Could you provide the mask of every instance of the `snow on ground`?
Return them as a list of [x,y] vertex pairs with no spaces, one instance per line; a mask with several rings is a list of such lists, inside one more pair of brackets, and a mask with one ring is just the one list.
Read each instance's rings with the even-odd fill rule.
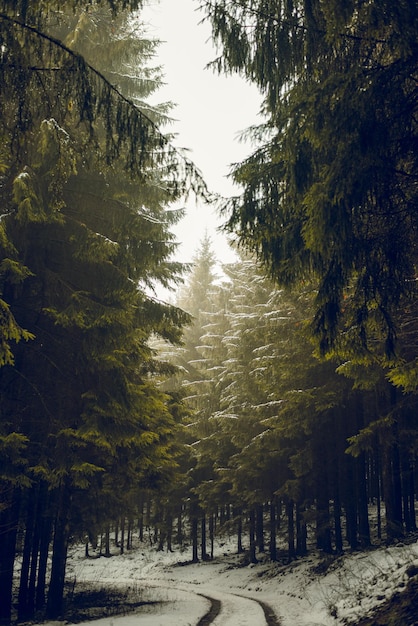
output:
[[97,620],[94,626],[195,626],[210,607],[209,598],[220,600],[222,609],[213,622],[214,626],[266,626],[266,620],[260,602],[267,604],[274,610],[281,626],[338,626],[353,622],[406,585],[408,578],[407,569],[412,565],[418,566],[418,542],[408,545],[402,544],[346,555],[333,560],[314,554],[287,565],[274,564],[264,560],[255,565],[242,566],[242,556],[234,555],[234,546],[228,543],[218,546],[213,561],[190,564],[185,563],[190,557],[189,552],[167,553],[142,545],[124,554],[111,557],[85,558],[82,549],[75,550],[69,560],[67,571],[69,578],[77,582],[89,581],[101,586],[116,585],[129,586],[139,599],[146,601],[158,601],[158,604],[141,607],[134,615]]

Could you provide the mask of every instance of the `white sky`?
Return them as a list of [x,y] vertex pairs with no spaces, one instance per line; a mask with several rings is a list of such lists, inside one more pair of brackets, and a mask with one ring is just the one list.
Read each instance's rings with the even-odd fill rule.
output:
[[[217,56],[210,42],[210,24],[200,24],[203,14],[197,10],[198,0],[150,0],[150,6],[144,9],[142,16],[149,25],[149,34],[163,42],[159,48],[158,61],[164,68],[166,86],[157,93],[158,101],[171,101],[177,105],[172,114],[177,121],[170,129],[178,135],[174,144],[190,150],[189,156],[201,171],[211,191],[227,196],[233,195],[234,189],[227,177],[231,164],[240,161],[251,152],[251,146],[237,141],[240,132],[258,121],[261,98],[255,87],[247,84],[241,78],[220,76],[204,67]],[[182,243],[179,252],[178,260],[189,263],[206,231],[211,236],[217,257],[222,262],[230,262],[234,257],[224,237],[216,233],[216,226],[221,223],[213,209],[202,204],[197,206],[192,198],[187,207],[187,216],[175,230],[175,234]]]

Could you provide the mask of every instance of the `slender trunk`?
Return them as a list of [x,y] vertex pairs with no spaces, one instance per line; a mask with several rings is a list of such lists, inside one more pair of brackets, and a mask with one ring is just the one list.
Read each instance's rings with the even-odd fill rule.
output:
[[27,599],[30,615],[33,620],[37,606],[37,580],[39,580],[42,543],[42,538],[44,531],[44,525],[46,520],[48,520],[48,488],[46,483],[42,482],[37,493],[36,517],[31,558],[28,593]]
[[172,552],[173,552],[172,544],[173,526],[173,520],[172,513],[168,511],[167,510],[166,518],[166,522],[167,542],[167,551]]
[[414,489],[413,472],[412,459],[411,461],[409,450],[405,449],[401,455],[401,467],[402,489],[403,516],[405,524],[405,528],[408,533],[416,529],[414,498]]
[[[333,503],[333,516],[335,539],[335,548],[337,553],[343,553],[342,509],[342,492],[343,486],[344,464],[346,441],[344,434],[345,417],[343,408],[336,410],[333,422],[334,455],[331,476]],[[343,404],[347,403],[344,397],[342,400]]]
[[198,506],[196,501],[192,499],[190,503],[190,516],[191,530],[192,552],[192,562],[198,562]]
[[139,541],[142,542],[144,541],[144,497],[142,492],[139,497],[139,505],[138,507],[139,511],[138,520],[138,529]]
[[[403,536],[402,513],[402,495],[400,476],[400,462],[398,442],[398,426],[395,420],[391,427],[389,443],[383,442],[384,447],[383,472],[386,518],[386,532],[388,540],[396,539]],[[392,407],[396,406],[396,389],[391,385],[390,394]]]
[[[394,420],[391,426],[391,442],[386,459],[387,461],[387,474],[388,486],[390,497],[390,504],[388,508],[387,522],[386,526],[387,534],[389,539],[398,538],[403,536],[402,512],[402,493],[400,463],[398,422]],[[391,385],[390,390],[390,398],[391,406],[395,409],[397,402],[397,391],[395,387]]]
[[288,498],[286,502],[287,525],[288,543],[288,558],[289,562],[294,559],[296,555],[295,546],[295,537],[294,514],[294,503],[292,499]]
[[120,520],[120,555],[124,554],[125,534],[125,516],[124,518],[123,514]]
[[177,524],[177,535],[176,540],[179,545],[182,546],[183,542],[183,526],[182,521],[183,507],[181,504],[178,509]]
[[409,499],[409,503],[410,519],[411,530],[414,531],[417,529],[415,507],[415,492],[414,469],[412,459],[410,462],[410,472],[409,491],[408,495]]
[[316,512],[316,537],[317,547],[327,553],[332,553],[330,521],[330,514],[329,501],[326,481],[317,485]]
[[259,503],[256,507],[256,540],[258,551],[262,553],[265,549],[264,542],[264,528],[263,509],[263,505]]
[[201,557],[202,561],[204,561],[208,560],[207,550],[206,541],[207,543],[206,526],[206,516],[202,514],[201,521]]
[[335,544],[336,552],[341,554],[343,551],[343,542],[342,527],[341,518],[342,514],[341,507],[341,503],[339,497],[339,493],[334,496],[333,510],[334,520]]
[[210,547],[210,559],[213,560],[214,556],[214,538],[215,524],[214,515],[213,512],[210,516],[209,521],[209,527]]
[[358,545],[357,524],[357,502],[355,497],[354,484],[354,458],[352,457],[346,456],[345,461],[345,471],[344,494],[344,502],[346,518],[346,534],[347,540],[352,550],[356,550]]
[[382,524],[381,501],[382,500],[381,493],[381,472],[380,461],[379,444],[377,436],[376,441],[374,448],[374,453],[373,457],[374,461],[374,473],[375,477],[374,484],[374,488],[376,500],[377,516],[377,536],[379,540],[382,538]]
[[296,553],[300,556],[304,556],[307,552],[307,536],[306,523],[304,515],[304,508],[302,504],[296,502]]
[[17,533],[19,517],[21,496],[20,490],[16,489],[9,485],[2,486],[1,493],[3,509],[0,514],[0,525],[2,536],[2,545],[0,551],[0,625],[9,625],[12,620],[12,602],[13,574]]
[[23,622],[29,620],[31,616],[28,604],[28,596],[29,578],[30,564],[33,546],[36,512],[36,506],[38,487],[36,484],[28,493],[25,516],[25,531],[20,578],[18,598],[18,621]]
[[155,528],[155,533],[158,540],[158,546],[157,551],[163,551],[166,538],[166,529],[164,517],[164,510],[162,505],[159,505],[157,512],[157,516]]
[[357,488],[358,512],[358,523],[359,541],[362,548],[370,546],[371,541],[370,538],[370,528],[368,514],[368,504],[366,478],[366,460],[365,453],[361,453],[356,460]]
[[128,551],[132,549],[133,533],[133,523],[132,518],[128,518],[127,538],[126,543],[126,548]]
[[[366,457],[365,452],[361,452],[355,460],[355,469],[357,493],[358,521],[358,532],[360,545],[364,548],[370,546],[370,529],[368,515],[368,499],[366,477]],[[365,424],[364,415],[364,404],[362,394],[356,394],[356,421],[357,431],[359,432],[363,429]]]
[[110,547],[110,525],[107,525],[105,529],[105,557],[109,557],[111,556]]
[[276,532],[276,511],[275,500],[274,495],[270,502],[269,511],[270,509],[269,526],[269,531],[270,535],[269,544],[269,550],[270,558],[273,562],[277,561],[277,555]]
[[249,513],[249,532],[250,554],[250,563],[257,563],[256,552],[256,539],[255,535],[256,517],[254,508],[252,508]]
[[240,509],[238,512],[237,534],[237,550],[238,554],[240,554],[244,551],[242,539],[243,532],[242,513]]
[[70,491],[67,484],[63,481],[59,491],[58,505],[54,528],[53,549],[52,556],[50,582],[49,586],[46,613],[46,619],[57,619],[62,616],[64,587],[69,534]]
[[51,539],[53,521],[49,511],[47,516],[42,519],[40,535],[39,561],[37,583],[35,605],[36,610],[40,610],[44,608],[45,604],[46,590],[46,582],[49,547]]

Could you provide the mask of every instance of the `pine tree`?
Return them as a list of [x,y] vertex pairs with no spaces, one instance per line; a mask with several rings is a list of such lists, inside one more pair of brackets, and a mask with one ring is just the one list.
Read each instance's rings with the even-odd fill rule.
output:
[[307,276],[315,277],[318,292],[312,326],[322,351],[327,352],[334,346],[336,338],[348,332],[358,351],[370,348],[368,336],[378,333],[380,353],[392,354],[394,350],[399,307],[415,290],[417,194],[416,115],[418,102],[416,92],[418,10],[413,0],[395,6],[391,0],[367,2],[301,2],[204,0],[199,4],[212,24],[214,38],[221,46],[221,56],[214,62],[220,71],[240,73],[257,85],[265,96],[264,108],[266,123],[252,132],[260,146],[250,157],[234,169],[233,178],[243,185],[243,194],[226,204],[227,228],[236,233],[243,244],[257,253],[274,278],[282,284],[296,285]]
[[[171,148],[153,120],[85,60],[55,37],[57,4],[42,2],[20,7],[4,2],[0,18],[2,54],[0,99],[2,148],[6,156],[1,191],[3,204],[1,294],[8,310],[2,337],[5,366],[0,370],[1,412],[1,454],[8,459],[1,485],[5,507],[0,513],[4,540],[10,549],[0,557],[0,619],[7,624],[11,618],[11,589],[17,524],[26,527],[26,554],[33,554],[22,571],[20,590],[20,618],[31,619],[36,595],[41,610],[45,589],[44,569],[40,568],[35,595],[30,572],[37,572],[37,559],[44,559],[53,528],[52,566],[46,611],[51,618],[61,615],[67,548],[76,509],[82,505],[83,491],[98,492],[100,485],[121,484],[136,480],[148,485],[163,480],[173,466],[171,437],[176,425],[169,407],[171,398],[158,386],[154,373],[162,373],[148,342],[154,334],[177,342],[188,316],[175,307],[162,304],[147,294],[155,282],[167,283],[180,278],[181,266],[169,262],[174,247],[165,208],[186,186],[193,167]],[[113,35],[122,47],[131,40],[117,37],[117,25],[123,35],[130,16],[121,14],[118,24],[95,8],[85,16],[87,22],[96,19],[102,36]],[[41,532],[31,511],[41,506],[50,526]],[[140,72],[131,85],[141,99]],[[145,41],[135,47],[135,56],[150,48]],[[10,339],[28,338],[9,351]],[[145,79],[144,98],[155,86]],[[80,5],[77,18],[75,24],[83,22],[84,7]],[[47,485],[51,497],[45,500],[41,485]],[[46,537],[43,548],[36,537]],[[157,108],[151,114],[161,121]],[[71,28],[60,27],[70,37]],[[118,61],[128,58],[125,49]]]

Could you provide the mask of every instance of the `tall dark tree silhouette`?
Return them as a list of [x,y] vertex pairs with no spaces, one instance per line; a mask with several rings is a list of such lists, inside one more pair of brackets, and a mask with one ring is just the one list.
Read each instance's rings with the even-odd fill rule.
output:
[[398,308],[415,292],[418,166],[416,149],[418,100],[416,91],[418,10],[415,0],[394,4],[391,0],[286,2],[271,0],[200,0],[200,6],[213,27],[213,37],[222,51],[213,66],[226,73],[237,72],[256,84],[265,96],[263,110],[267,121],[252,131],[260,147],[232,171],[233,178],[243,185],[243,193],[225,204],[226,227],[237,234],[242,244],[256,252],[274,278],[283,284],[296,285],[307,275],[315,277],[318,293],[311,326],[323,353],[329,351],[343,332],[350,332],[351,343],[364,352],[369,346],[368,338],[379,333],[382,351],[393,355],[396,340]]
[[[158,127],[165,111],[145,106],[146,98],[158,84],[158,76],[138,63],[142,53],[146,56],[154,47],[138,31],[138,18],[125,10],[139,6],[136,2],[98,2],[94,6],[76,1],[66,4],[67,15],[58,2],[0,2],[0,86],[1,193],[2,211],[0,239],[1,354],[0,387],[1,520],[2,544],[8,547],[0,552],[0,622],[9,623],[12,617],[12,581],[17,527],[26,531],[19,597],[19,619],[32,619],[35,608],[45,609],[45,565],[49,545],[52,540],[52,563],[46,611],[50,618],[61,616],[67,551],[75,514],[86,502],[84,491],[110,493],[109,480],[120,486],[130,480],[158,482],[156,467],[170,469],[169,440],[177,425],[170,411],[170,399],[153,378],[161,369],[148,342],[154,334],[177,342],[188,316],[179,309],[161,302],[149,295],[154,284],[180,281],[182,267],[170,261],[175,245],[169,229],[174,217],[164,209],[188,188],[205,189],[198,171],[171,146]],[[95,44],[106,45],[112,53],[112,67],[92,67],[99,57],[105,64],[110,58],[96,52]],[[129,81],[123,80],[131,49],[136,70]],[[90,47],[82,50],[76,36],[89,32]],[[121,79],[117,85],[111,83],[119,71]]]

